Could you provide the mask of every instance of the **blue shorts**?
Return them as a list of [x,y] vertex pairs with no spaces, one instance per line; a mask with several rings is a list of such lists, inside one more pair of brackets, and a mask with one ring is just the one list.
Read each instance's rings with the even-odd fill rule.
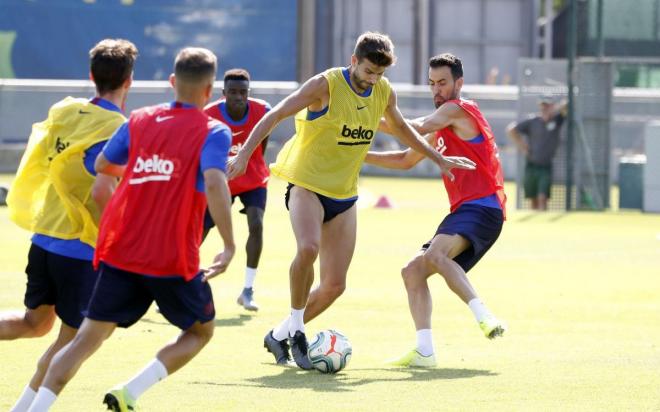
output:
[[[471,243],[471,247],[464,251],[453,259],[457,263],[467,272],[480,260],[495,242],[499,236],[501,232],[504,220],[502,210],[495,208],[469,204],[463,204],[457,210],[445,217],[437,229],[435,234],[444,234],[451,235],[458,234],[464,237]],[[430,246],[431,240],[421,247],[425,250]]]
[[27,280],[27,286],[24,299],[24,303],[27,308],[34,309],[42,305],[55,305],[55,311],[64,324],[73,328],[79,328],[83,319],[83,311],[87,308],[97,277],[97,273],[93,268],[91,261],[77,259],[64,256],[50,252],[32,243],[28,255],[28,263],[26,268]]
[[[238,212],[245,214],[248,207],[257,207],[265,211],[267,199],[267,189],[264,187],[260,187],[255,189],[240,193],[232,196],[232,205],[236,197],[239,197],[244,207]],[[204,221],[204,239],[210,229],[214,227],[215,225],[208,209],[208,207],[205,212]]]
[[[314,192],[320,201],[324,212],[323,224],[329,221],[349,209],[357,202],[357,197],[345,200],[339,200],[330,198]],[[290,189],[295,186],[289,182],[285,195],[285,205],[288,211],[289,207],[288,205],[290,197]]]
[[157,302],[161,314],[172,324],[183,330],[187,330],[196,322],[205,323],[215,318],[215,312],[212,292],[208,283],[202,281],[204,276],[201,272],[194,278],[187,282],[181,277],[162,277],[148,276],[122,270],[100,262],[99,276],[87,310],[85,316],[91,319],[100,321],[113,322],[122,327],[129,327],[140,319],[146,312],[153,301]]

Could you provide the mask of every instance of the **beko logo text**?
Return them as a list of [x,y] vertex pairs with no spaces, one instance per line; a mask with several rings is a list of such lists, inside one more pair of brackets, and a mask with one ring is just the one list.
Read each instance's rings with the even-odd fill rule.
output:
[[342,131],[342,137],[350,137],[353,139],[369,140],[372,139],[374,133],[373,130],[367,129],[363,129],[361,125],[356,129],[352,129],[345,125],[344,124]]
[[151,175],[130,179],[129,184],[138,184],[150,181],[169,181],[174,170],[174,164],[171,160],[161,159],[158,155],[154,155],[150,158],[144,159],[142,157],[138,157],[135,163],[133,170],[134,173],[148,173]]

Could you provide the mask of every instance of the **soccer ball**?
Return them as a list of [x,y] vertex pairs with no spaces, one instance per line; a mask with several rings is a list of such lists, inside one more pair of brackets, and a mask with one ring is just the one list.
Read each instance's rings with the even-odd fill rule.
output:
[[322,373],[336,373],[343,369],[348,363],[352,355],[352,347],[347,337],[340,333],[334,330],[325,330],[318,333],[308,348],[308,356],[314,367]]

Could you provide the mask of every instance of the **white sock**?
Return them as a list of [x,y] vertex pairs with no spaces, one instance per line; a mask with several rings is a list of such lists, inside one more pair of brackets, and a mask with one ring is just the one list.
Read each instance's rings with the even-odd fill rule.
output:
[[245,288],[252,288],[257,274],[257,268],[254,268],[246,267],[245,274]]
[[275,340],[281,341],[288,338],[289,334],[289,329],[290,317],[289,315],[286,319],[273,329],[273,336]]
[[487,308],[479,298],[474,298],[468,302],[468,305],[478,323],[481,322],[484,318],[493,316],[491,312]]
[[423,356],[431,356],[434,352],[432,334],[432,329],[421,329],[416,331],[417,339],[417,351]]
[[41,385],[38,390],[34,399],[28,411],[29,412],[40,412],[47,411],[57,399],[57,395],[47,388]]
[[124,385],[129,394],[133,399],[137,399],[148,389],[169,375],[166,368],[161,361],[156,358],[151,362],[140,372]]
[[296,331],[300,331],[304,333],[305,331],[303,319],[305,308],[300,309],[296,309],[292,308],[291,311],[291,316],[289,326],[289,336],[293,337]]
[[36,393],[28,384],[24,389],[22,393],[17,401],[10,411],[11,412],[23,412],[27,411],[36,395]]

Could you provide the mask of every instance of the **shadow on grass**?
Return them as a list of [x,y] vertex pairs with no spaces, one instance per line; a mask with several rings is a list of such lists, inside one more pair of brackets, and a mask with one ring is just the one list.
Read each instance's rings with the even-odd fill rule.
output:
[[538,213],[530,212],[529,213],[522,216],[517,219],[518,222],[525,222],[531,220],[535,218],[540,215]]
[[[487,370],[446,368],[421,369],[409,368],[379,368],[351,369],[347,372],[341,372],[337,374],[322,374],[315,371],[305,371],[295,367],[282,367],[282,373],[275,375],[270,375],[247,379],[242,383],[201,382],[199,380],[190,384],[200,385],[276,388],[287,390],[305,388],[320,392],[349,392],[354,391],[360,386],[382,382],[405,382],[443,380],[472,378],[479,376],[497,376],[498,374]],[[367,377],[363,375],[374,375]]]
[[566,217],[569,214],[565,212],[547,212],[549,211],[541,212],[531,211],[526,214],[520,217],[515,221],[520,222],[526,222],[534,219],[537,220],[545,220],[549,222],[555,222],[560,220]]
[[551,222],[555,222],[560,220],[568,216],[568,213],[566,212],[562,212],[564,213],[559,213],[549,219]]
[[231,318],[223,318],[215,320],[215,327],[227,327],[240,326],[244,325],[248,321],[253,320],[253,315],[243,314],[239,314],[238,316]]
[[[227,318],[215,319],[214,322],[216,327],[225,327],[242,326],[247,322],[253,319],[253,315],[243,314],[239,314],[238,316],[231,318]],[[160,317],[159,320],[155,320],[147,318],[143,318],[139,321],[149,324],[164,325],[171,325],[167,320]]]

